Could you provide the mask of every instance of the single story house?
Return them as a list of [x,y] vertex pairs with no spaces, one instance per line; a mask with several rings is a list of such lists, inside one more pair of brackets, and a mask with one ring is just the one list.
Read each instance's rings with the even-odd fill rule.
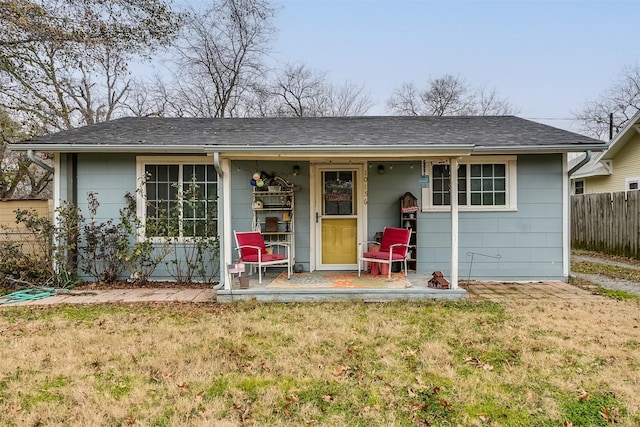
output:
[[570,162],[570,169],[580,161],[587,160],[589,161],[575,171],[571,177],[572,194],[614,193],[612,192],[632,191],[640,189],[640,111],[638,111],[625,125],[610,142],[606,151],[594,155],[587,159],[583,156],[577,157]]
[[[161,218],[161,205],[187,188],[187,183],[198,184],[197,209],[179,203],[181,239],[207,230],[218,233],[220,280],[228,288],[224,271],[236,256],[233,230],[247,231],[264,226],[256,222],[256,210],[269,207],[257,204],[255,193],[264,183],[278,187],[292,185],[294,200],[282,198],[296,222],[286,231],[277,228],[277,218],[274,231],[291,233],[296,265],[305,271],[328,270],[357,270],[357,243],[373,240],[386,226],[414,227],[416,241],[414,269],[427,275],[441,270],[456,288],[459,279],[512,281],[567,280],[569,275],[569,198],[568,153],[603,150],[605,142],[512,116],[425,117],[360,117],[260,118],[123,118],[39,137],[11,145],[11,149],[55,153],[55,206],[71,201],[86,211],[85,195],[90,191],[99,194],[101,219],[117,218],[127,192],[137,194],[142,230],[137,238],[163,240],[163,231],[145,232],[145,225]],[[418,202],[409,225],[401,214],[400,200],[409,192]],[[167,278],[165,271],[157,269],[155,279]]]

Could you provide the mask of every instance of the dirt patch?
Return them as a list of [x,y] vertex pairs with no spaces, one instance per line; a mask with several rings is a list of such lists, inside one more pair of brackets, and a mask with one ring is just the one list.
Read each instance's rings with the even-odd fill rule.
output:
[[205,289],[210,289],[219,283],[218,282],[208,283],[199,282],[187,283],[181,283],[173,281],[149,281],[145,283],[137,283],[124,280],[111,283],[101,282],[87,282],[72,288],[75,290],[101,290],[124,289]]

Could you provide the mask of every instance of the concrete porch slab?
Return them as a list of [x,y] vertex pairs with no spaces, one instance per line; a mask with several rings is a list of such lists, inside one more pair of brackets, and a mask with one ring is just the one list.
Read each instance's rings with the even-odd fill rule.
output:
[[466,298],[467,292],[461,288],[454,290],[443,290],[427,288],[381,289],[275,289],[256,288],[248,289],[217,290],[217,303],[229,303],[239,301],[284,302],[313,302],[347,300],[356,300],[368,302],[377,302],[444,299],[453,300]]

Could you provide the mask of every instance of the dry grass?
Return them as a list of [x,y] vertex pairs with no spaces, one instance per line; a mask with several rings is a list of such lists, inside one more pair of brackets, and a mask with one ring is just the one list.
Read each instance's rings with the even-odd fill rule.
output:
[[600,258],[604,261],[611,261],[625,263],[633,266],[640,267],[640,260],[633,258],[602,253],[600,252],[591,251],[578,249],[573,249],[571,254],[578,255],[583,255],[596,258]]
[[574,261],[572,264],[572,272],[591,274],[602,274],[614,278],[624,279],[635,282],[640,282],[640,269],[620,266],[588,261]]
[[603,299],[601,303],[523,302],[508,304],[457,302],[367,304],[357,302],[322,304],[143,305],[86,306],[35,308],[3,308],[0,312],[0,424],[20,426],[119,425],[125,426],[346,425],[476,425],[513,426],[606,425],[610,422],[626,426],[640,426],[640,350],[638,301],[618,301]]

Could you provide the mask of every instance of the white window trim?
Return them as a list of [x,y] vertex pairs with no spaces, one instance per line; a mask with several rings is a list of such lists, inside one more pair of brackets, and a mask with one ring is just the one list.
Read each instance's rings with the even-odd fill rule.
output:
[[[640,177],[628,177],[630,178],[625,178],[625,191],[638,191],[640,188]],[[636,183],[638,187],[638,189],[630,189],[630,185],[633,183]]]
[[[505,164],[507,184],[506,189],[506,205],[502,206],[484,206],[458,205],[458,209],[465,212],[482,211],[517,211],[517,156],[483,156],[481,157],[471,157],[458,159],[458,165],[487,164]],[[422,200],[422,212],[447,212],[451,211],[450,205],[432,205],[433,192],[432,188],[433,184],[432,167],[434,165],[448,163],[448,159],[429,159],[424,161],[423,171],[429,176],[429,186],[422,188],[421,192]]]
[[[576,195],[581,195],[586,194],[586,183],[584,179],[575,179],[573,183],[573,194]],[[578,193],[577,190],[577,185],[579,182],[582,183],[582,193]]]
[[[136,213],[140,221],[140,226],[137,231],[137,240],[140,242],[145,241],[149,241],[153,243],[164,243],[168,241],[177,242],[188,242],[194,239],[191,237],[151,237],[147,238],[145,235],[146,223],[146,200],[145,187],[143,186],[145,174],[145,166],[149,164],[158,165],[189,165],[200,164],[213,165],[213,158],[206,156],[189,156],[179,157],[157,156],[136,156],[136,178],[137,184],[136,207]],[[217,180],[218,185],[221,183],[218,175]]]

